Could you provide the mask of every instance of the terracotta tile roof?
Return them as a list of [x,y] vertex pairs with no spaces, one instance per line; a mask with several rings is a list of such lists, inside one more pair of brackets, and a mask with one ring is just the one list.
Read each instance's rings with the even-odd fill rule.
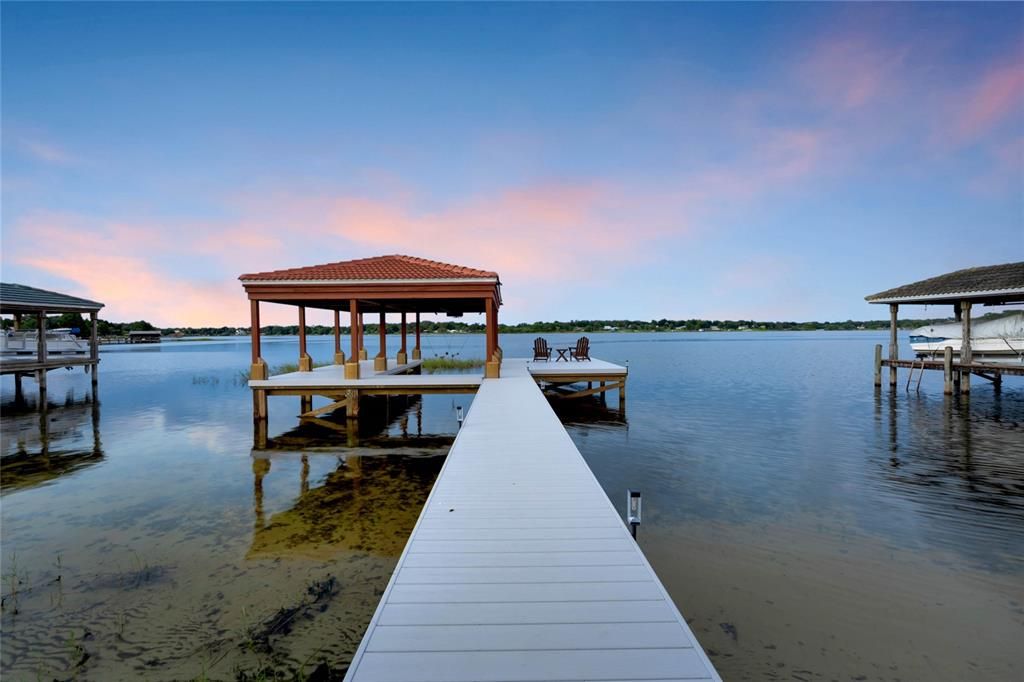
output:
[[974,294],[971,298],[984,296],[989,292],[1001,292],[1017,290],[1024,290],[1024,262],[1018,262],[998,265],[969,268],[952,272],[880,292],[866,297],[868,302],[890,302],[896,299],[915,299],[929,297],[940,298],[955,294]]
[[262,281],[315,280],[401,280],[486,278],[498,279],[497,273],[404,255],[386,255],[368,258],[258,273],[243,274],[238,278],[243,281],[252,280]]

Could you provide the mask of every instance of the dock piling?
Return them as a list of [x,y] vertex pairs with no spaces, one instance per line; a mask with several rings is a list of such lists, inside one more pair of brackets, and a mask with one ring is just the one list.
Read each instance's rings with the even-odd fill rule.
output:
[[[889,360],[898,360],[898,329],[897,325],[898,309],[898,304],[890,304],[890,331]],[[895,364],[891,364],[890,367],[889,381],[890,387],[896,388],[897,383],[897,368]]]
[[874,361],[874,386],[880,387],[882,383],[882,344],[875,344]]
[[952,346],[946,346],[944,350],[943,366],[944,378],[944,395],[952,395],[954,390],[953,380],[952,359]]

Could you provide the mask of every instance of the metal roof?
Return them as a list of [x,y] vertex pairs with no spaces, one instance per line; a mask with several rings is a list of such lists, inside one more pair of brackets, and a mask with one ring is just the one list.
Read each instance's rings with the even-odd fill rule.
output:
[[952,303],[963,300],[989,305],[997,305],[1024,302],[1024,261],[997,265],[967,268],[894,288],[864,297],[870,303],[900,303],[917,304]]
[[404,255],[386,255],[375,257],[258,273],[243,274],[238,278],[244,282],[249,281],[295,283],[327,281],[345,282],[352,281],[404,282],[413,281],[433,281],[446,280],[453,281],[486,279],[498,280],[497,272],[483,270]]
[[6,313],[19,312],[77,312],[84,311],[88,312],[97,311],[104,307],[103,303],[51,291],[14,283],[0,283],[0,312]]

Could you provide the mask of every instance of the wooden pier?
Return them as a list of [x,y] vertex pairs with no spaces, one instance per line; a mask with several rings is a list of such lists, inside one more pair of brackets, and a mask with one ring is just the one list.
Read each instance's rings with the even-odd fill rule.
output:
[[[882,386],[882,366],[889,368],[888,384],[895,389],[898,381],[898,368],[905,367],[912,371],[907,383],[908,389],[914,370],[944,370],[944,393],[970,393],[972,374],[992,381],[996,391],[1000,388],[1003,374],[1014,375],[1024,374],[1024,366],[1007,363],[981,363],[974,361],[972,349],[972,311],[975,307],[1019,305],[1024,304],[1024,262],[1011,263],[963,269],[887,290],[865,297],[869,303],[888,305],[890,314],[890,335],[887,359],[882,360],[882,346],[876,345],[874,359],[874,386]],[[901,360],[899,356],[898,316],[900,304],[907,305],[951,306],[955,321],[961,324],[958,358],[954,363],[951,347],[946,348],[943,360],[933,359]]]
[[[341,427],[321,417],[344,409],[347,434],[356,434],[362,396],[440,393],[476,393],[473,402],[345,678],[354,682],[388,681],[609,680],[718,680],[717,673],[542,393],[541,386],[555,388],[567,399],[617,392],[624,411],[628,368],[602,361],[538,362],[503,357],[498,334],[498,310],[502,301],[498,273],[406,256],[393,255],[240,276],[251,305],[253,345],[249,387],[253,390],[256,452],[266,445],[268,395],[302,396],[301,418]],[[482,374],[421,375],[420,314],[485,314],[485,360]],[[298,307],[298,371],[270,377],[260,351],[260,303],[291,305]],[[306,307],[332,311],[334,319],[334,365],[315,369],[306,349]],[[378,353],[371,361],[365,346],[363,315],[368,312],[378,315]],[[401,315],[401,345],[394,357],[387,353],[385,332],[388,313]],[[350,355],[341,350],[340,312],[349,312]],[[407,314],[415,314],[415,346],[407,353]],[[325,397],[332,402],[314,410],[312,396]]]
[[508,680],[714,680],[721,679],[538,387],[531,362],[505,358],[500,379],[484,379],[355,656],[346,679],[354,682]]

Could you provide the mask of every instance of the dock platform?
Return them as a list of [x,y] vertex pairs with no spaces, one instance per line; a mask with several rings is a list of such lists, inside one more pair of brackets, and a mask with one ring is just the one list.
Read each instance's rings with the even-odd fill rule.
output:
[[[475,398],[345,677],[352,682],[510,680],[719,680],[719,676],[540,390],[527,360],[504,359],[501,378],[481,380]],[[561,379],[573,378],[567,365]],[[541,363],[551,373],[555,363]]]

